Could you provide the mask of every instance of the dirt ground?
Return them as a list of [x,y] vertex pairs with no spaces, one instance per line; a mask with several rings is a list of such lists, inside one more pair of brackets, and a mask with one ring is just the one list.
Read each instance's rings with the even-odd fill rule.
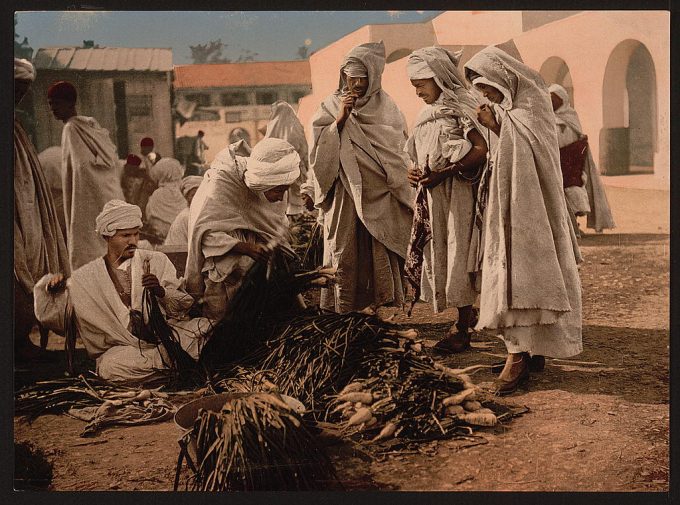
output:
[[[537,491],[668,491],[669,377],[669,236],[664,234],[606,234],[585,236],[580,240],[585,261],[581,268],[584,299],[584,353],[570,360],[548,360],[545,371],[533,374],[528,384],[506,400],[513,405],[528,407],[528,412],[500,427],[479,432],[477,441],[445,441],[421,447],[421,451],[406,451],[371,461],[361,448],[338,444],[327,447],[346,489],[477,491],[482,490]],[[178,428],[170,421],[155,425],[106,429],[92,439],[79,437],[85,423],[65,416],[39,417],[31,426],[15,419],[15,441],[29,441],[42,449],[54,466],[51,490],[171,490],[178,453]],[[433,317],[429,306],[419,302],[410,321],[400,314],[397,320],[417,329],[430,346],[446,331],[456,312],[451,310]],[[441,360],[450,367],[496,362],[504,356],[503,344],[492,335],[477,335],[471,351]],[[491,381],[494,376],[485,370],[473,376],[475,382]],[[60,342],[53,337],[49,348],[59,348]]]

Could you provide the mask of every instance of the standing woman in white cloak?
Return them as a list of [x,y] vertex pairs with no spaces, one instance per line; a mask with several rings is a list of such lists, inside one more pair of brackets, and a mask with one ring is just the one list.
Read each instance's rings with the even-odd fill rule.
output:
[[145,224],[151,233],[163,241],[166,237],[172,224],[176,218],[187,206],[187,202],[181,190],[182,178],[184,170],[178,160],[171,158],[163,158],[150,168],[149,177],[159,186],[150,196],[145,209]]
[[[568,208],[574,224],[575,229],[578,233],[578,224],[575,216],[587,215],[587,227],[600,233],[605,229],[613,229],[615,225],[603,185],[586,139],[586,151],[580,180],[582,184],[565,187],[565,193]],[[553,83],[549,88],[553,108],[555,115],[558,140],[560,149],[564,148],[584,139],[583,130],[577,113],[571,105],[567,91],[561,86]],[[564,173],[565,168],[563,163],[562,169]]]
[[408,57],[407,72],[416,93],[426,104],[417,118],[406,149],[415,165],[409,170],[409,179],[420,186],[416,198],[414,224],[412,231],[412,240],[406,264],[406,275],[417,291],[422,279],[424,298],[432,302],[435,314],[449,307],[457,307],[458,320],[445,337],[435,345],[435,350],[448,353],[462,352],[470,347],[471,336],[468,328],[475,325],[473,306],[477,295],[472,278],[468,271],[468,259],[472,234],[475,205],[475,177],[486,162],[487,144],[484,138],[489,133],[477,121],[476,110],[478,103],[466,86],[457,66],[461,53],[454,54],[441,47],[426,47],[415,51]]
[[501,334],[508,351],[506,363],[495,384],[497,394],[511,394],[529,375],[531,362],[539,370],[544,357],[565,358],[582,352],[581,287],[577,267],[580,256],[568,214],[562,184],[558,145],[553,112],[547,87],[539,74],[498,48],[486,47],[465,64],[466,76],[492,104],[479,106],[478,120],[497,135],[498,141],[480,185],[478,204],[483,215],[483,252],[481,264],[481,290],[478,329],[487,328]]
[[359,45],[350,51],[341,65],[339,88],[323,101],[312,121],[313,143],[310,153],[310,166],[315,175],[316,205],[324,214],[324,263],[337,268],[335,290],[322,289],[321,306],[341,313],[365,308],[390,305],[401,306],[404,302],[403,267],[410,236],[413,195],[407,177],[408,158],[403,151],[407,136],[404,116],[391,98],[381,89],[381,78],[385,63],[385,48],[382,42]]

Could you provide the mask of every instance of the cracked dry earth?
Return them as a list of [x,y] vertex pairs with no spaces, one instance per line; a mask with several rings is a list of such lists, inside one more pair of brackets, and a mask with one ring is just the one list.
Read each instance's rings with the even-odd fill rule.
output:
[[[621,234],[585,235],[580,241],[585,262],[580,268],[583,287],[584,353],[569,360],[548,360],[544,372],[533,373],[527,385],[504,401],[529,410],[501,426],[478,431],[475,440],[442,441],[372,459],[360,448],[339,443],[327,447],[346,489],[474,491],[668,491],[669,456],[669,236],[665,234]],[[80,438],[84,423],[66,416],[47,416],[39,418],[30,426],[15,419],[15,441],[29,441],[43,449],[55,468],[51,490],[171,490],[178,453],[178,430],[172,421],[154,425],[106,429],[93,438]],[[433,317],[429,305],[418,303],[411,319],[399,314],[395,320],[418,331],[429,347],[446,332],[456,314],[453,309]],[[504,345],[491,334],[477,335],[471,351],[441,360],[452,367],[494,363],[504,358]],[[493,380],[493,375],[485,369],[472,377],[476,383]],[[51,336],[50,348],[59,349],[63,341]]]

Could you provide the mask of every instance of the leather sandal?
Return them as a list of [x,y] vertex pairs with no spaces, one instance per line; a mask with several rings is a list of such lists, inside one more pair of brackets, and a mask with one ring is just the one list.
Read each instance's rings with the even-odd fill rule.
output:
[[433,346],[433,351],[445,354],[454,354],[463,352],[471,348],[471,332],[459,329],[455,333],[450,330],[448,335]]
[[506,365],[498,378],[494,382],[492,392],[497,395],[504,396],[512,393],[516,391],[520,385],[528,380],[530,373],[529,365],[530,357],[528,353],[521,353],[520,361],[516,361],[509,355],[506,361]]
[[[544,370],[545,366],[545,357],[541,355],[535,355],[531,357],[529,363],[529,370],[532,372],[540,372]],[[500,373],[505,366],[505,362],[498,362],[491,365],[491,373]]]

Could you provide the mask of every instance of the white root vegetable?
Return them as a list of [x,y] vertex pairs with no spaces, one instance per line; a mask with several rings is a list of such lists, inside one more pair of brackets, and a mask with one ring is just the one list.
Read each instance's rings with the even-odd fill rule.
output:
[[462,404],[465,410],[470,412],[479,411],[482,407],[480,402],[476,401],[472,400],[474,401],[466,401]]
[[446,408],[446,415],[452,417],[459,416],[457,415],[465,414],[465,409],[460,405],[451,405]]
[[411,347],[412,350],[418,353],[422,352],[422,344],[420,343],[415,343],[417,344],[413,344]]
[[366,422],[370,420],[373,416],[372,409],[365,407],[358,410],[348,421],[347,426],[353,426],[358,425]]
[[335,407],[331,412],[331,414],[345,410],[347,408],[352,406],[353,405],[352,402],[344,402]]
[[446,398],[442,402],[444,406],[455,405],[461,404],[475,393],[475,389],[466,389],[456,394]]
[[152,392],[146,389],[145,389],[141,391],[140,391],[136,397],[135,400],[140,401],[149,400],[152,396]]
[[363,383],[359,382],[352,382],[347,385],[340,391],[339,395],[343,395],[347,393],[358,392],[359,392],[363,389],[364,385]]
[[395,423],[389,422],[382,428],[382,430],[370,441],[373,442],[383,439],[388,438],[394,435],[397,427]]
[[471,413],[460,415],[459,418],[465,422],[472,425],[483,426],[494,426],[497,424],[497,420],[496,416],[492,412],[491,414],[487,413],[471,412]]
[[373,402],[373,396],[371,393],[363,392],[352,392],[339,395],[336,401],[343,402],[348,401],[355,402],[360,402],[364,404],[369,405]]

